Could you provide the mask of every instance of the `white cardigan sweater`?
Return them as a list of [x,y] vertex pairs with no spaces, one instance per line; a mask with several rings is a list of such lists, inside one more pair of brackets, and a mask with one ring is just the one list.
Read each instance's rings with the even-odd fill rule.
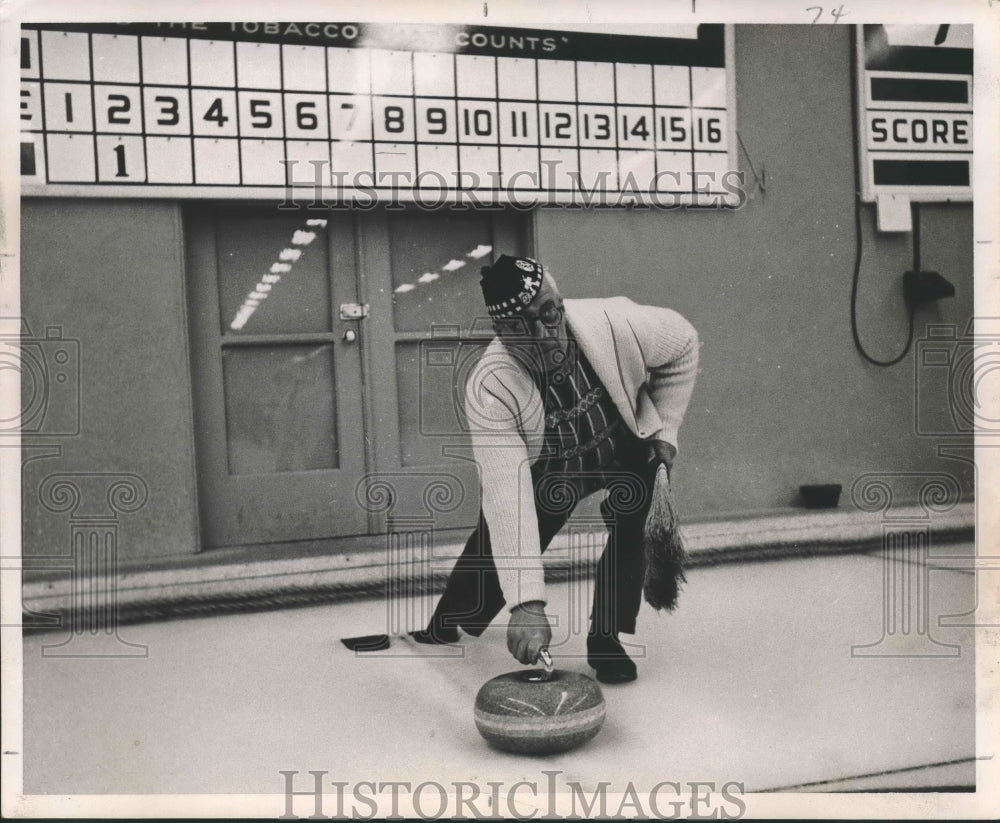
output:
[[[544,432],[544,400],[531,377],[498,337],[491,342],[467,381],[464,410],[471,435],[473,455],[480,471],[483,512],[490,531],[494,561],[508,609],[526,601],[546,600],[530,466],[540,455]],[[640,438],[664,440],[676,447],[678,430],[690,400],[698,365],[698,343],[696,331],[677,311],[637,304],[626,297],[564,300],[566,322],[631,431]]]

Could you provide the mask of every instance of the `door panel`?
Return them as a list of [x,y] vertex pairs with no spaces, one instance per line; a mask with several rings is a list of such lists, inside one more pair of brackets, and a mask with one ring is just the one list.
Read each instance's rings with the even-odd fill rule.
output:
[[267,474],[340,468],[340,458],[335,404],[329,400],[336,397],[333,345],[322,343],[270,346],[223,347],[222,356],[229,475]]
[[[394,329],[395,334],[414,332],[425,336],[435,325],[454,324],[467,329],[471,320],[484,311],[479,272],[482,265],[491,261],[495,242],[494,223],[502,223],[496,212],[425,212],[388,212],[385,227],[391,276]],[[481,257],[469,257],[471,252]]]
[[[216,222],[216,236],[221,334],[289,334],[313,332],[329,332],[331,328],[330,254],[324,235],[332,229],[306,225],[302,218],[234,213],[220,215]],[[267,295],[243,325],[234,328],[233,322],[250,295],[259,285],[270,286]],[[276,282],[261,282],[265,278]]]
[[[355,503],[355,486],[365,472],[361,370],[362,342],[358,319],[340,320],[339,304],[358,302],[353,217],[341,212],[320,220],[244,207],[209,206],[191,208],[187,215],[191,317],[203,541],[209,547],[315,539],[366,533],[367,513]],[[353,343],[343,339],[347,330],[356,334]]]
[[478,470],[472,460],[461,409],[465,378],[494,332],[485,313],[479,281],[479,268],[500,253],[525,254],[530,247],[530,215],[509,211],[386,211],[368,217],[364,237],[367,277],[373,282],[390,282],[391,290],[368,289],[373,310],[369,330],[378,393],[373,395],[377,474],[397,491],[393,514],[432,518],[434,529],[467,528],[475,525],[479,510]]

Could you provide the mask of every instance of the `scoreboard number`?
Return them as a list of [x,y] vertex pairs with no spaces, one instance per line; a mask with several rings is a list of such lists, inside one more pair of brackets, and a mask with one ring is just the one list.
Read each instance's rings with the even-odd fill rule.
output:
[[538,145],[538,104],[518,103],[500,103],[498,109],[499,135],[501,144],[514,145]]
[[726,150],[724,112],[711,112],[696,112],[692,129],[695,150]]
[[447,134],[449,130],[447,110],[441,107],[426,107],[424,114],[427,125],[426,132],[429,136],[437,136]]
[[375,140],[395,142],[413,142],[415,134],[412,98],[400,97],[374,97],[372,101],[373,121],[373,135]]
[[144,110],[146,114],[146,132],[152,134],[177,135],[191,134],[190,109],[187,93],[170,87],[147,87],[143,89],[144,99]]
[[238,136],[235,92],[227,90],[207,89],[192,89],[191,96],[193,131],[194,135],[215,137],[224,136]]
[[604,106],[592,105],[579,107],[579,121],[580,145],[589,147],[602,148],[613,148],[616,140],[615,115],[615,110],[613,106]]
[[653,129],[653,112],[651,108],[629,107],[620,107],[619,112],[619,132],[618,145],[623,148],[643,148],[652,144],[654,138]]
[[330,138],[336,140],[363,141],[372,139],[372,115],[371,98],[365,95],[330,94],[329,106]]
[[241,92],[238,93],[240,131],[245,135],[256,138],[281,138],[284,134],[282,98],[281,93],[256,92]]
[[656,137],[658,149],[673,150],[691,147],[691,115],[689,110],[679,109],[659,110],[657,117],[657,133]]
[[[326,25],[320,38],[282,29],[278,24],[218,24],[25,24],[20,31],[21,178],[29,195],[280,197],[282,186],[336,185],[344,197],[373,187],[381,198],[389,188],[409,199],[423,189],[442,189],[453,199],[471,187],[500,199],[516,191],[532,202],[572,202],[582,178],[612,197],[628,192],[664,190],[657,172],[677,169],[684,181],[668,184],[695,203],[703,193],[734,202],[720,179],[692,181],[691,170],[736,166],[732,28],[720,25],[674,25],[652,37],[576,31],[511,34],[490,27],[381,24]],[[936,151],[960,154],[972,124],[963,111],[950,109],[924,123],[904,111],[869,124],[871,149],[894,152],[925,140]],[[545,45],[525,50],[528,39]]]
[[497,119],[497,107],[496,103],[484,101],[459,101],[458,107],[459,113],[459,124],[458,131],[460,143],[469,144],[497,144],[498,140]]
[[[126,133],[140,134],[143,129],[142,103],[138,88],[133,86],[96,86],[94,92],[94,103],[96,111],[96,128],[97,132]],[[63,101],[67,121],[71,121],[74,116],[73,96],[64,94]]]
[[540,145],[545,146],[575,146],[577,142],[576,115],[576,107],[572,105],[560,104],[544,104],[539,106],[540,127]]
[[436,99],[432,100],[418,100],[416,101],[417,139],[419,143],[449,143],[453,144],[457,142],[456,107],[453,101]]
[[176,126],[180,122],[179,111],[179,103],[176,97],[164,95],[158,95],[153,98],[154,104],[160,107],[159,115],[154,122],[156,126]]
[[306,139],[321,139],[325,140],[329,139],[328,110],[324,97],[316,94],[286,94],[284,99],[286,130],[286,136],[291,138]]
[[142,137],[125,137],[97,136],[98,180],[102,182],[131,183],[145,182],[145,157]]

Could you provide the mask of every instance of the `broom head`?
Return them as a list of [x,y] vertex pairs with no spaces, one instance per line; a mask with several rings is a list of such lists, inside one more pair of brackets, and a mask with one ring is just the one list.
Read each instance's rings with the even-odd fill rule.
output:
[[686,582],[684,570],[688,558],[681,536],[675,511],[672,504],[668,473],[664,464],[657,466],[650,509],[647,515],[643,535],[643,551],[646,563],[643,591],[646,602],[655,609],[672,611],[676,606],[681,583]]

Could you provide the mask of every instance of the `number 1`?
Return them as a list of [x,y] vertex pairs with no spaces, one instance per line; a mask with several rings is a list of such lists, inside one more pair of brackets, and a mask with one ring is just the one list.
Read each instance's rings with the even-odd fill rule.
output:
[[127,177],[128,175],[126,170],[125,157],[125,145],[118,145],[113,148],[116,155],[117,167],[116,177]]

